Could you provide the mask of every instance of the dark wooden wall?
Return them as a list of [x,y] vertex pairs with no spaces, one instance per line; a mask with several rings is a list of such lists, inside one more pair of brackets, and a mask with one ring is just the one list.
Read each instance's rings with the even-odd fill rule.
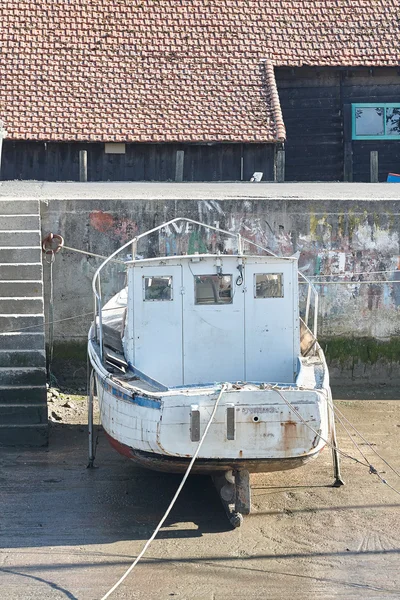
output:
[[339,80],[339,74],[333,71],[326,70],[302,69],[276,69],[277,82],[283,115],[287,133],[287,140],[285,144],[286,156],[286,180],[291,181],[328,181],[343,180],[342,125]]
[[243,180],[248,181],[255,171],[262,171],[264,175],[263,180],[273,180],[274,168],[274,144],[225,144],[203,145],[151,144],[126,144],[126,154],[105,154],[103,143],[85,144],[23,141],[13,142],[5,140],[3,147],[3,156],[1,174],[2,179],[28,179],[51,181],[79,180],[79,150],[87,150],[88,181],[175,181],[176,150],[184,150],[184,160],[183,181],[228,181]]
[[379,181],[385,181],[389,172],[400,172],[400,140],[389,141],[385,140],[361,141],[351,139],[351,103],[400,102],[400,71],[392,68],[368,69],[343,69],[302,67],[295,69],[275,69],[285,125],[287,129],[286,154],[286,181],[341,181],[345,180],[370,181],[370,152],[375,149],[379,154]]

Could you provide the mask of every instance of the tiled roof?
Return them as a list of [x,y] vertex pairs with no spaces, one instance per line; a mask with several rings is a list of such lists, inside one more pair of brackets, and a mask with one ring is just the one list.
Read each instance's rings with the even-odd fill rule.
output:
[[369,66],[398,66],[400,54],[399,0],[393,0],[111,0],[1,0],[0,43],[1,62],[0,115],[11,139],[168,142],[173,141],[213,141],[250,142],[273,141],[285,135],[272,69],[262,59],[270,59],[274,65]]

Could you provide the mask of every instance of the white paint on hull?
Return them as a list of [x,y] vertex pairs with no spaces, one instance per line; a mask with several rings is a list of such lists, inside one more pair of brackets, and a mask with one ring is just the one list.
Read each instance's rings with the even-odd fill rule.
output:
[[[301,414],[304,420],[310,424],[311,429],[301,422],[274,390],[262,390],[257,386],[245,386],[240,390],[231,389],[223,394],[212,425],[199,455],[199,459],[283,459],[308,456],[321,450],[329,436],[329,420],[327,412],[327,396],[325,390],[311,391],[294,389],[282,390],[285,397]],[[132,399],[126,394],[123,398],[119,387],[109,379],[105,382],[103,377],[96,376],[102,425],[107,433],[118,442],[134,449],[166,456],[179,457],[192,457],[198,443],[191,440],[191,405],[198,405],[200,413],[200,435],[202,434],[210,416],[219,390],[212,394],[206,392],[201,388],[164,392],[160,392],[156,400],[154,394],[137,396]],[[234,440],[227,440],[227,405],[235,407],[236,434]],[[315,431],[319,432],[321,437],[316,436]]]

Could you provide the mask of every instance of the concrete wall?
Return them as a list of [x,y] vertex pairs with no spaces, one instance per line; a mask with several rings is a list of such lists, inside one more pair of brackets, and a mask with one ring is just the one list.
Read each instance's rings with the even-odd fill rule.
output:
[[[378,186],[383,192],[366,193],[366,188],[353,188],[354,199],[342,188],[313,187],[308,194],[305,186],[300,194],[274,193],[275,187],[252,187],[232,186],[228,195],[217,190],[183,187],[176,193],[165,194],[165,186],[157,189],[148,187],[146,194],[132,193],[133,198],[109,199],[98,194],[97,199],[47,199],[42,202],[42,231],[63,234],[67,246],[107,255],[135,235],[177,216],[186,216],[234,232],[239,232],[257,243],[285,256],[300,251],[300,267],[304,273],[324,283],[320,285],[320,320],[319,335],[326,345],[334,377],[365,381],[393,382],[400,378],[397,371],[400,354],[399,330],[400,280],[399,220],[400,202],[391,188]],[[100,260],[65,250],[56,259],[54,270],[54,313],[56,321],[91,312],[92,307],[91,280]],[[216,234],[202,236],[195,227],[188,225],[172,226],[161,236],[156,235],[138,249],[139,254],[151,256],[159,251],[173,254],[188,250],[201,252],[212,247],[229,248]],[[84,341],[91,318],[90,314],[55,324],[55,336],[58,341]],[[102,279],[106,298],[124,285],[124,265],[113,265]]]

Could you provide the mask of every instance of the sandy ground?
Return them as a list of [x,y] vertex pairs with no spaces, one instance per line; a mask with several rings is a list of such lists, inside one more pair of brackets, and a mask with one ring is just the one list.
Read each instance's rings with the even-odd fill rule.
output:
[[[342,463],[345,486],[336,490],[330,486],[333,482],[330,451],[325,450],[317,461],[293,472],[252,476],[253,514],[245,518],[243,528],[231,530],[211,480],[206,477],[191,477],[168,520],[144,559],[114,595],[113,599],[179,600],[282,599],[400,599],[400,534],[399,515],[400,497],[362,467],[346,460]],[[99,600],[122,574],[141,549],[163,514],[180,481],[180,477],[147,471],[137,467],[113,451],[99,430],[96,469],[87,469],[87,433],[83,425],[86,410],[84,397],[74,394],[50,395],[49,412],[52,416],[50,444],[48,449],[1,449],[0,526],[0,600],[35,600],[48,599]],[[347,401],[337,401],[337,405],[395,467],[400,471],[400,402],[383,400]],[[400,490],[400,479],[381,462],[371,458],[371,463]],[[342,450],[354,453],[351,441],[343,432],[338,432]],[[367,446],[361,448],[372,456]]]

